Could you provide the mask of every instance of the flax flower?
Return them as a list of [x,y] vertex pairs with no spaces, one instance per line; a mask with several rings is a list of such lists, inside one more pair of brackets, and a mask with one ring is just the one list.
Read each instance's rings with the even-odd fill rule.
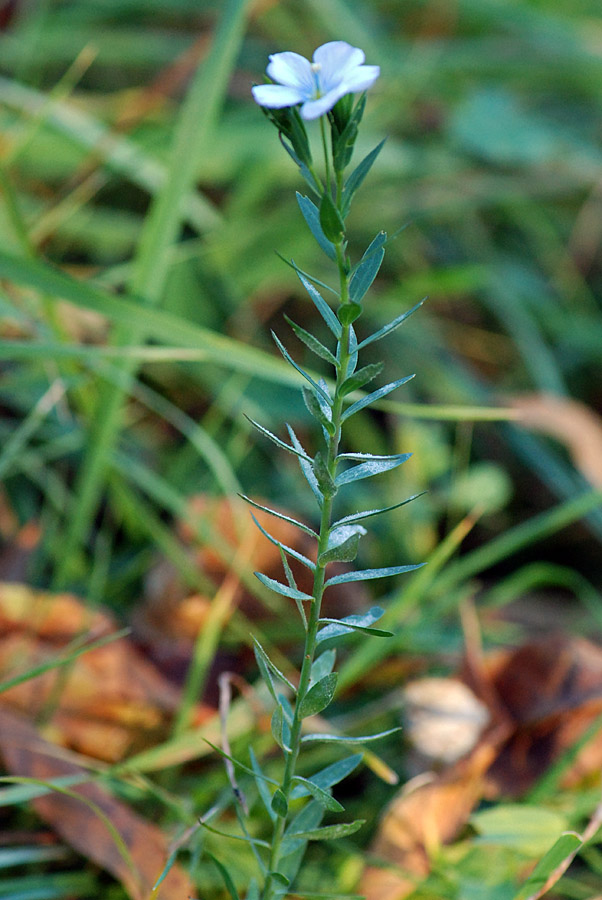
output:
[[314,53],[312,62],[297,53],[288,51],[271,55],[266,74],[274,83],[254,86],[252,90],[255,101],[262,107],[277,109],[301,104],[300,112],[303,119],[312,120],[324,115],[345,95],[363,91],[371,87],[380,74],[379,66],[364,65],[365,53],[343,41],[333,41],[320,46]]

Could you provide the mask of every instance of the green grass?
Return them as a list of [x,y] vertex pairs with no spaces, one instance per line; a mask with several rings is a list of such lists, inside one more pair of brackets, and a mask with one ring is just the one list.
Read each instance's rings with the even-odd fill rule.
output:
[[[130,765],[187,802],[197,816],[217,802],[226,782],[219,765],[186,726],[193,702],[224,648],[250,680],[249,631],[292,667],[288,617],[270,611],[265,593],[208,521],[191,515],[187,500],[196,493],[261,496],[301,518],[309,514],[296,467],[279,458],[276,470],[264,442],[251,433],[244,412],[279,434],[285,416],[305,435],[310,423],[296,390],[300,381],[272,347],[270,328],[283,333],[282,311],[304,326],[316,326],[294,272],[273,251],[328,280],[295,204],[298,177],[249,95],[271,52],[291,48],[308,55],[321,42],[342,38],[362,47],[383,72],[365,117],[359,152],[388,139],[349,220],[357,254],[379,230],[407,226],[390,245],[365,313],[365,328],[376,329],[428,294],[429,301],[381,346],[388,372],[417,372],[404,396],[350,422],[350,440],[374,453],[415,451],[404,472],[355,488],[352,511],[385,505],[426,489],[429,493],[377,524],[364,563],[375,567],[429,559],[429,565],[402,584],[377,585],[398,652],[418,654],[427,670],[451,670],[462,644],[459,606],[475,595],[484,617],[531,592],[562,593],[583,633],[600,624],[602,496],[588,485],[561,444],[519,426],[506,401],[514,392],[549,392],[581,401],[601,413],[602,330],[598,122],[602,97],[602,58],[596,41],[599,6],[594,0],[464,0],[450,5],[421,0],[283,0],[279,3],[106,0],[24,4],[0,35],[0,499],[18,526],[39,521],[42,538],[28,557],[26,580],[35,587],[72,589],[91,603],[109,604],[125,626],[132,621],[151,567],[165,558],[189,591],[210,592],[216,587],[193,563],[173,524],[184,519],[198,539],[224,554],[256,604],[250,619],[217,606],[197,645],[176,726],[169,741],[136,754]],[[8,860],[0,897],[106,897],[107,880],[77,857],[37,857],[34,844]],[[488,864],[496,879],[486,900],[513,900],[521,869],[494,846],[481,849],[468,837],[443,853],[428,884],[443,898],[470,898]],[[361,718],[364,704],[377,723],[396,724],[385,700],[374,705],[368,678],[390,649],[350,643],[343,658],[341,715]],[[359,833],[328,863],[315,850],[307,880],[329,864],[338,890],[355,891],[351,870],[370,835]],[[221,897],[217,874],[199,850],[216,848],[214,835],[196,836],[181,856],[203,896]],[[556,891],[558,897],[588,896],[598,861],[590,852]],[[26,798],[15,793],[10,823],[33,834],[40,823]],[[254,724],[237,699],[232,741],[244,749]],[[536,795],[538,805],[553,805],[559,777],[553,770]],[[403,775],[404,756],[393,741],[382,750],[384,762]],[[392,789],[377,784],[369,817],[372,828]],[[186,823],[163,804],[158,818],[177,835]],[[580,828],[592,806],[584,791],[573,800]],[[153,792],[147,784],[135,800],[147,812]],[[237,855],[234,876],[242,880],[250,859]],[[484,471],[492,496],[478,509]],[[323,749],[312,751],[319,765],[331,760]],[[200,778],[187,764],[203,758]],[[487,646],[498,639],[485,628]]]

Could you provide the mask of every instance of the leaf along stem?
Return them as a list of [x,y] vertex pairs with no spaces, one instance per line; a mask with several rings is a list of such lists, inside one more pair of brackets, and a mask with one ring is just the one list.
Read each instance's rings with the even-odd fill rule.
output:
[[[302,705],[310,686],[311,669],[316,652],[321,606],[325,585],[325,570],[327,563],[316,563],[311,603],[309,611],[300,680],[295,699],[295,707],[290,737],[290,752],[286,754],[285,771],[280,789],[285,798],[288,809],[301,742],[302,719],[301,714]],[[333,433],[327,440],[326,466],[333,482],[336,474],[338,451],[340,443],[344,404],[344,397],[341,388],[346,378],[350,357],[350,324],[342,326],[337,355],[339,365],[337,370],[332,413]],[[274,900],[279,885],[272,874],[278,872],[283,842],[289,813],[283,816],[278,815],[274,823],[268,870],[260,900]],[[317,558],[327,550],[331,529],[334,496],[325,496],[322,506]],[[335,245],[340,287],[340,305],[349,304],[349,279],[345,257],[345,234]]]

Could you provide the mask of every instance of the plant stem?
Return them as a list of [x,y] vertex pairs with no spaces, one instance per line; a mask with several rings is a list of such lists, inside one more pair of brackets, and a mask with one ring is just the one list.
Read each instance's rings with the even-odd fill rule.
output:
[[[284,774],[280,789],[289,805],[291,791],[301,744],[302,719],[300,713],[303,700],[307,694],[310,686],[311,670],[315,655],[317,635],[324,589],[326,564],[319,565],[320,555],[326,551],[330,534],[334,496],[325,496],[321,512],[316,569],[314,579],[311,606],[308,619],[299,685],[296,694],[293,721],[291,726],[290,751],[286,753],[286,761]],[[328,439],[327,467],[333,482],[336,474],[337,457],[341,436],[341,418],[343,410],[343,400],[340,389],[346,377],[350,357],[349,348],[350,325],[344,325],[339,339],[338,356],[339,364],[336,374],[335,392],[332,409],[333,435]],[[274,825],[268,869],[261,900],[272,900],[276,886],[272,873],[277,872],[289,813],[284,816],[278,816]],[[340,285],[340,300],[341,306],[349,302],[349,291],[348,276],[344,250],[346,243],[344,236],[336,245]]]
[[328,148],[324,117],[320,117],[320,130],[325,162],[325,174],[326,190],[330,193],[331,185],[330,166]]

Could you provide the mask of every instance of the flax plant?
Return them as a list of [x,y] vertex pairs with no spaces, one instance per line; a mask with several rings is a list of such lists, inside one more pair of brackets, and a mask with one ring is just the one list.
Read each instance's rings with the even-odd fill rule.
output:
[[[253,87],[254,98],[277,129],[279,138],[309,188],[309,195],[297,194],[299,207],[307,226],[335,269],[338,285],[327,290],[336,300],[336,310],[322,296],[327,286],[289,262],[331,334],[331,348],[287,317],[287,321],[297,338],[334,372],[330,384],[322,377],[317,381],[297,363],[275,333],[273,338],[282,356],[304,378],[303,401],[316,422],[317,450],[313,455],[303,446],[292,426],[287,424],[289,443],[254,421],[256,429],[279,448],[295,456],[318,506],[318,530],[245,497],[251,505],[294,525],[315,541],[315,561],[277,540],[255,521],[266,537],[279,548],[286,581],[281,582],[258,572],[257,577],[265,586],[296,603],[305,635],[300,676],[296,685],[284,675],[256,640],[254,645],[257,664],[274,706],[270,731],[285,760],[280,782],[265,775],[252,749],[248,764],[221,749],[231,774],[236,768],[253,776],[270,821],[271,834],[267,840],[252,838],[245,822],[246,802],[236,787],[234,795],[243,838],[252,846],[259,872],[247,889],[246,900],[275,900],[289,895],[305,896],[294,884],[309,841],[330,840],[350,835],[360,828],[364,820],[321,825],[325,813],[343,813],[343,806],[332,796],[332,788],[358,766],[362,753],[351,754],[306,778],[296,773],[302,747],[323,741],[347,749],[388,736],[392,731],[353,737],[311,731],[306,721],[325,710],[334,698],[337,684],[334,644],[350,632],[360,632],[369,639],[391,635],[374,627],[384,611],[376,606],[364,613],[336,619],[322,614],[323,593],[332,585],[398,575],[419,568],[416,564],[345,572],[328,576],[330,564],[354,561],[365,530],[363,521],[408,503],[411,497],[381,509],[369,509],[336,519],[335,505],[347,485],[401,466],[411,454],[378,455],[342,450],[343,427],[349,418],[406,383],[412,376],[405,376],[367,393],[363,389],[380,375],[384,365],[375,362],[357,368],[361,350],[397,329],[420,304],[358,342],[355,325],[362,312],[362,303],[381,266],[387,242],[387,233],[379,231],[356,264],[349,259],[346,221],[354,195],[365,180],[383,145],[379,144],[347,175],[369,89],[380,75],[378,66],[364,65],[364,52],[340,40],[318,47],[311,62],[291,51],[272,55],[267,70],[271,83]],[[324,167],[315,166],[305,122],[317,119]],[[313,574],[312,594],[299,590],[289,563],[291,557]],[[223,862],[214,858],[232,900],[238,900],[237,887]]]

